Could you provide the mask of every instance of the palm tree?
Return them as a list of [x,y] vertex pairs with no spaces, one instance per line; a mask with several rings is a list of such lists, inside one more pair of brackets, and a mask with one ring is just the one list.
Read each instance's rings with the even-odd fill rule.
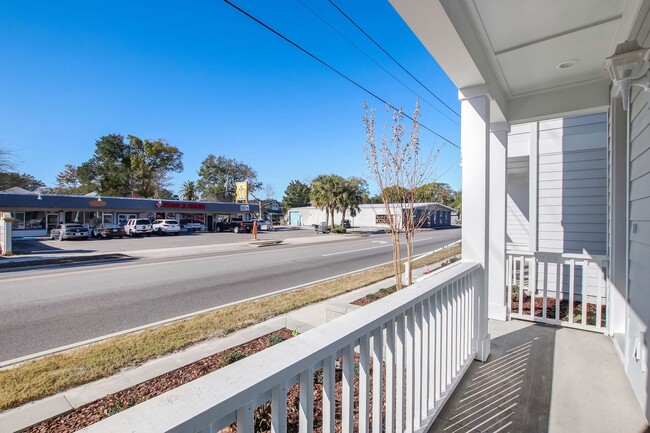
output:
[[342,214],[341,221],[341,225],[343,226],[347,211],[349,210],[351,216],[355,217],[360,210],[360,206],[368,194],[367,182],[363,179],[355,177],[351,177],[344,180],[342,190],[336,197],[336,208]]
[[200,199],[197,192],[197,186],[195,181],[187,181],[183,183],[180,192],[180,196],[185,200],[192,201]]
[[321,209],[326,209],[326,224],[334,226],[334,211],[338,208],[337,203],[337,197],[342,193],[345,180],[340,176],[331,174],[333,175],[320,175],[312,181],[310,194],[310,198],[313,205]]

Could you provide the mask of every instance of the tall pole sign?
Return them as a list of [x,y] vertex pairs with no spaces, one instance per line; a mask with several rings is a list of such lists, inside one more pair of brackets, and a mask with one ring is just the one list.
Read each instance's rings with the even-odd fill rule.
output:
[[248,203],[248,184],[247,180],[242,182],[236,182],[236,196],[235,201],[237,202],[241,202]]

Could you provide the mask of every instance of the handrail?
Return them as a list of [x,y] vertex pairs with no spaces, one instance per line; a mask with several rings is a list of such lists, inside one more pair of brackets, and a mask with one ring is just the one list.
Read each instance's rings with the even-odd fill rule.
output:
[[[403,348],[408,347],[426,351],[429,357],[435,352],[425,341],[420,349],[414,334],[428,332],[422,322],[429,323],[430,317],[440,317],[440,310],[433,300],[440,301],[443,317],[451,325],[455,323],[468,332],[466,336],[451,328],[443,332],[454,333],[442,338],[450,347],[449,358],[442,376],[450,378],[452,383],[459,380],[469,359],[473,359],[474,354],[469,336],[472,331],[472,315],[478,313],[471,295],[471,274],[481,267],[477,263],[460,262],[446,268],[430,278],[307,332],[168,392],[86,428],[84,432],[103,433],[119,431],[138,432],[142,431],[195,432],[208,428],[217,431],[221,423],[227,425],[236,419],[242,421],[241,432],[251,431],[243,420],[252,419],[252,409],[268,400],[281,402],[283,398],[276,395],[295,383],[308,385],[314,370],[330,365],[333,372],[333,360],[342,354],[344,363],[349,360],[343,374],[351,372],[349,361],[356,346],[368,352],[368,342],[372,337],[375,353],[384,353],[376,344],[386,338],[387,344],[391,337],[382,337],[396,329],[398,341],[402,337],[402,350],[412,355],[403,359],[416,365],[412,354]],[[418,392],[423,385],[416,380],[406,378],[406,386],[415,386],[416,400],[407,402],[407,409],[423,404],[422,415],[413,418],[416,425],[429,415],[433,407],[427,407],[427,401],[435,401],[431,396],[433,390],[426,387]],[[448,382],[435,393],[445,395]],[[351,420],[350,409],[346,412],[344,400],[344,418]],[[401,404],[396,404],[395,410],[402,411]],[[376,368],[373,374],[380,374],[381,368]],[[351,425],[343,419],[344,428]],[[398,359],[396,369],[401,368]]]

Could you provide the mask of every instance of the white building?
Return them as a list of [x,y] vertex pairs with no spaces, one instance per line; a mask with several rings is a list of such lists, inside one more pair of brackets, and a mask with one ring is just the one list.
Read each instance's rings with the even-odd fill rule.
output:
[[[353,218],[348,211],[345,218],[349,220],[352,227],[388,228],[387,212],[385,204],[362,204],[359,211]],[[456,210],[438,203],[416,203],[414,209],[424,209],[431,215],[423,221],[422,228],[438,228],[447,227],[452,224],[451,213]],[[307,207],[293,208],[287,211],[287,217],[288,225],[298,226],[303,225],[318,225],[328,220],[325,209],[311,206]],[[334,224],[340,224],[343,217],[339,211],[335,211],[334,216]],[[402,209],[400,205],[393,204],[389,205],[391,211]]]

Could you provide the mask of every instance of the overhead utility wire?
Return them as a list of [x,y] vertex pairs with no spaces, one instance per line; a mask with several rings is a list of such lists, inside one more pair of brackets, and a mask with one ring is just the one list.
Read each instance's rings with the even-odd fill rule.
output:
[[[228,0],[222,0],[227,4],[265,28],[284,40],[340,76],[346,80],[383,103],[393,109],[401,112],[404,116],[412,121],[416,121],[412,117],[407,114],[402,112],[395,106],[374,93],[355,81],[333,67],[310,52],[300,46],[269,26]],[[418,122],[422,127],[438,137],[459,149],[459,146],[420,122]]]
[[320,15],[306,4],[303,0],[298,0],[303,6],[346,41],[369,59],[385,72],[416,96],[442,115],[455,124],[460,125],[457,121],[449,116],[441,110],[419,94],[378,62],[366,52],[347,37]]
[[383,52],[399,66],[403,70],[424,88],[435,98],[446,107],[460,118],[460,114],[447,104],[434,93],[411,73],[399,62],[392,56],[377,42],[367,33],[350,17],[342,10],[331,0],[328,0],[330,4],[334,7],[356,27],[360,31],[367,37]]

